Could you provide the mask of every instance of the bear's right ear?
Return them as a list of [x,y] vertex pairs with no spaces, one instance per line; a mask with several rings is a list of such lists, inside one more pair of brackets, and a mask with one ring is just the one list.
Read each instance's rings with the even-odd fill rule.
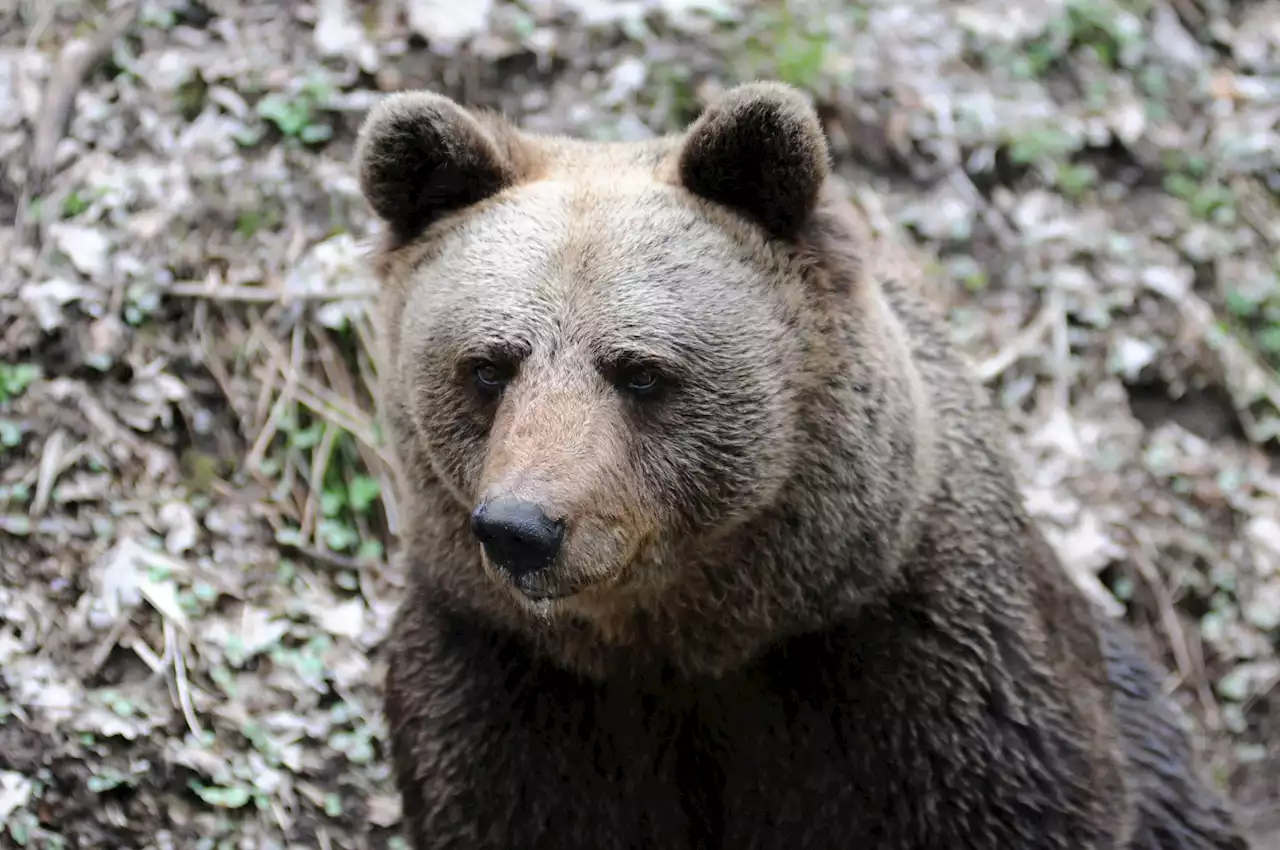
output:
[[362,192],[375,213],[389,225],[398,243],[409,242],[440,218],[491,196],[516,182],[516,171],[496,142],[478,120],[451,99],[428,91],[392,94],[372,109],[358,133],[355,158]]

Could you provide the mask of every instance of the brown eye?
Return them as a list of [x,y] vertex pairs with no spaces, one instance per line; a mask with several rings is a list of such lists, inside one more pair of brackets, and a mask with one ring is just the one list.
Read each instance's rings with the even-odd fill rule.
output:
[[656,389],[659,383],[659,375],[655,370],[644,366],[636,366],[626,371],[623,376],[623,387],[629,392],[639,395],[643,395]]
[[482,387],[489,390],[499,390],[509,379],[510,375],[509,370],[491,362],[484,361],[477,364],[474,369],[475,378]]

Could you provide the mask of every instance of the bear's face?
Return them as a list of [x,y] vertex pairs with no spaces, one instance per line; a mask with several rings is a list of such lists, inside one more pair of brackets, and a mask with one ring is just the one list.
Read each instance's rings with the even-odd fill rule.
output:
[[781,244],[811,210],[825,174],[826,148],[808,105],[779,85],[739,88],[701,118],[683,140],[631,147],[529,137],[432,94],[397,95],[378,106],[363,128],[358,158],[366,197],[388,225],[388,251],[408,258],[394,266],[391,361],[385,365],[418,452],[471,516],[477,546],[490,576],[525,600],[562,600],[613,586],[661,585],[685,551],[731,529],[770,503],[790,474],[799,427],[795,380],[804,356],[793,328],[805,301],[802,262]]
[[787,360],[792,354],[783,299],[771,277],[731,235],[713,227],[672,187],[639,184],[610,186],[548,181],[513,189],[508,196],[461,220],[438,241],[438,254],[415,271],[402,317],[397,369],[422,449],[454,494],[472,509],[491,503],[525,503],[563,526],[563,539],[547,570],[514,554],[505,567],[491,551],[488,563],[529,596],[566,595],[590,583],[620,581],[640,558],[676,548],[690,535],[731,524],[766,503],[785,476],[795,426]]

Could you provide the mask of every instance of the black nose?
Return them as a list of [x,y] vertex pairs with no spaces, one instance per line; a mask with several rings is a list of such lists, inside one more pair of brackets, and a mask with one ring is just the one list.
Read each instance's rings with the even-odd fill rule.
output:
[[557,555],[564,537],[564,523],[560,520],[553,520],[539,507],[533,503],[511,499],[498,499],[481,503],[471,514],[472,531],[482,544],[488,557],[498,566],[518,578],[548,567]]

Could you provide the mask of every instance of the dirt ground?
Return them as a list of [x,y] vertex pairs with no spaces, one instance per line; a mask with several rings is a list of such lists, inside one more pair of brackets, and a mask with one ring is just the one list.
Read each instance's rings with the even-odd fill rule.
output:
[[717,0],[452,0],[233,2],[229,0],[0,0],[0,825],[0,848],[401,848],[379,708],[380,644],[402,583],[385,554],[396,523],[374,404],[362,247],[372,228],[350,165],[354,129],[380,92],[424,86],[517,116],[527,128],[631,139],[681,127],[717,89],[752,76],[785,79],[818,101],[853,202],[923,247],[956,335],[1015,424],[1014,451],[1028,502],[1079,583],[1115,614],[1136,622],[1162,660],[1212,777],[1235,799],[1262,848],[1280,847],[1280,361],[1280,143],[1280,3],[1275,0],[891,0],[776,2]]

